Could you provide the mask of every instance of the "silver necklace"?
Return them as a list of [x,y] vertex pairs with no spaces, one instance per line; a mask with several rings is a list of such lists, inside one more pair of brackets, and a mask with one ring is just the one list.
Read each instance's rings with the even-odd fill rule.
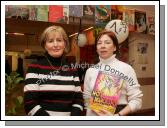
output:
[[[55,73],[57,74],[55,75],[60,74],[62,66],[62,60],[61,58],[61,63],[59,69],[58,69],[55,71],[53,72]],[[55,70],[55,68],[50,61],[47,56],[44,55],[52,69]]]

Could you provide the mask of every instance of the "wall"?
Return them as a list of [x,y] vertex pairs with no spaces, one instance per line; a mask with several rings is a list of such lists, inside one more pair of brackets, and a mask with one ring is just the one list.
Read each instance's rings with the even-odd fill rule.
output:
[[[155,39],[154,35],[144,34],[135,32],[131,32],[129,36],[129,61],[134,69],[135,69],[135,71],[139,81],[139,84],[141,84],[141,90],[142,90],[144,95],[143,98],[143,104],[142,108],[145,109],[150,108],[154,108],[155,104]],[[141,54],[138,50],[139,46],[139,43],[146,43],[148,44],[147,48],[146,53]]]
[[[155,36],[153,35],[144,35],[140,33],[130,33],[129,37],[129,41],[133,41],[131,42],[129,42],[129,61],[133,66],[136,72],[139,82],[141,85],[141,90],[142,90],[144,95],[143,98],[143,104],[142,109],[154,108],[155,106],[155,80],[154,82],[155,78],[155,39],[154,41]],[[126,5],[125,8],[128,9],[142,11],[146,12],[146,17],[155,15],[155,9],[154,5]],[[147,42],[149,43],[148,46],[146,58],[144,58],[148,61],[143,60],[143,64],[138,64],[138,60],[137,43],[139,43],[140,42]],[[144,71],[141,69],[145,69],[146,66],[146,70]],[[144,64],[145,63],[147,64]]]
[[[155,69],[155,40],[153,35],[144,34],[132,32],[129,36],[129,62],[132,63],[133,66],[136,70],[137,76],[138,78],[147,77],[154,77]],[[148,44],[146,54],[142,54],[137,51],[139,46],[139,43],[146,43]],[[143,67],[147,68],[144,70],[142,70]]]
[[129,9],[133,9],[141,11],[144,11],[148,14],[153,14],[154,16],[155,12],[155,6],[153,5],[125,5],[124,8]]

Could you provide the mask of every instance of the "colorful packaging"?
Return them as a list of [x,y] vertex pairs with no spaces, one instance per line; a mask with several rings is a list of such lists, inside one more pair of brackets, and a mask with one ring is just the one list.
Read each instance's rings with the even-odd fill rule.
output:
[[106,110],[114,114],[121,94],[121,89],[124,83],[124,80],[113,75],[105,72],[100,71],[97,77],[94,88],[92,92],[91,97],[89,102],[90,106],[90,109],[97,111],[97,112],[101,110]]

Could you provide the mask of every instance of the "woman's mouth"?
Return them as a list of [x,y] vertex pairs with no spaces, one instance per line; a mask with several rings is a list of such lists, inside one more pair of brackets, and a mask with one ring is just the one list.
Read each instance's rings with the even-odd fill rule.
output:
[[100,51],[101,54],[106,54],[108,52],[106,51]]
[[53,52],[59,52],[61,50],[59,49],[54,49]]

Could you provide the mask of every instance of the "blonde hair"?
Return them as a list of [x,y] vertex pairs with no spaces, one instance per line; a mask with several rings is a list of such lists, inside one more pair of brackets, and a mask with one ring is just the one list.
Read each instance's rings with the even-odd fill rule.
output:
[[60,26],[52,26],[48,27],[44,30],[42,34],[41,33],[40,42],[41,46],[45,49],[44,45],[45,45],[47,37],[49,36],[47,35],[54,31],[55,32],[57,32],[61,34],[62,35],[65,42],[65,45],[64,54],[68,54],[70,50],[70,45],[68,37],[64,29]]

